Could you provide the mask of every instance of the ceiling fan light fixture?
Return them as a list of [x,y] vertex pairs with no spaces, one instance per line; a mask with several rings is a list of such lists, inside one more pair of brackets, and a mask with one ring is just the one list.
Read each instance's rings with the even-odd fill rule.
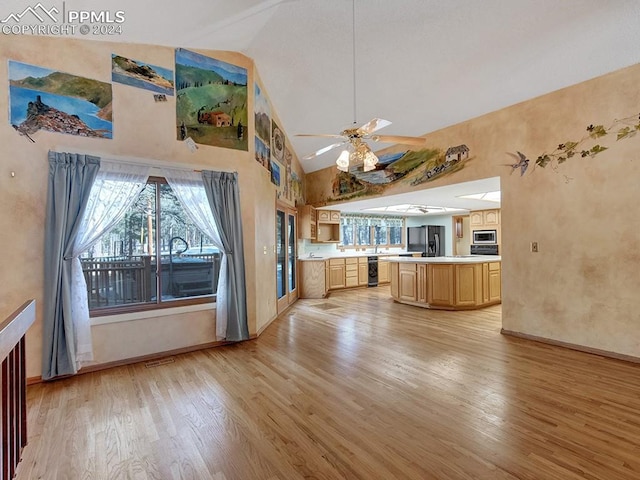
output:
[[365,172],[370,171],[375,169],[377,162],[378,164],[378,159],[376,155],[371,151],[370,150],[365,154],[363,164],[363,169]]
[[341,153],[338,158],[337,157],[336,163],[338,170],[345,172],[348,172],[349,168],[350,159],[350,155],[349,151],[346,149],[341,152]]

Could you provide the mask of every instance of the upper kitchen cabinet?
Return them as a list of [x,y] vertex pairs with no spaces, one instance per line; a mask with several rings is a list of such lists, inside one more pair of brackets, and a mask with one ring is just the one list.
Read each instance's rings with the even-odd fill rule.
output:
[[316,210],[317,218],[318,223],[340,223],[340,211],[332,210]]
[[329,242],[336,243],[340,241],[340,211],[330,210],[316,210],[317,228],[315,242]]
[[490,209],[486,210],[471,211],[469,215],[470,226],[473,230],[482,229],[494,229],[500,225],[500,209]]
[[317,218],[316,209],[310,205],[305,205],[299,208],[299,238],[301,239],[316,240],[317,236]]

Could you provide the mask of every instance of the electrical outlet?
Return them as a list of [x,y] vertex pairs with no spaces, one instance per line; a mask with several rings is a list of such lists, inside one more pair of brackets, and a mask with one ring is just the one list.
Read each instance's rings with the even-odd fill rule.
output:
[[538,246],[538,242],[534,242],[536,241],[532,242],[531,243],[531,247],[530,245],[531,252],[536,253],[540,252],[539,251]]

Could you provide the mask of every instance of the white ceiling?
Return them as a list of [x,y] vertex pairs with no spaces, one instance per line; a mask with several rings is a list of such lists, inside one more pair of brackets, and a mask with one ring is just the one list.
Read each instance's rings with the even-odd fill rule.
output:
[[[356,112],[354,119],[352,0],[160,0],[153,3],[127,0],[100,2],[93,0],[65,0],[66,10],[124,10],[123,35],[90,37],[94,40],[133,42],[178,47],[239,51],[255,60],[263,85],[299,159],[334,141],[330,139],[294,137],[295,133],[338,133],[345,127],[377,117],[394,122],[379,133],[390,135],[420,135],[637,63],[640,57],[640,0],[355,0],[355,44]],[[306,173],[334,164],[339,152],[335,150],[302,164]],[[0,15],[23,10],[29,0],[3,0]],[[372,145],[374,151],[388,145]]]

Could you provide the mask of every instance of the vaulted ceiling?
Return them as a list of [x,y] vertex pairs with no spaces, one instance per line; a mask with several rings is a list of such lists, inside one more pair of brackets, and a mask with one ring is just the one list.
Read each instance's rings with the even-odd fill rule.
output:
[[[299,158],[333,142],[329,139],[297,138],[294,133],[337,133],[354,122],[363,123],[376,116],[394,122],[381,133],[392,135],[420,135],[636,63],[640,58],[640,1],[631,0],[355,0],[355,20],[351,0],[192,0],[184,2],[158,1],[152,13],[146,2],[121,2],[126,15],[124,41],[241,52],[254,59],[265,88]],[[307,173],[335,162],[336,150],[302,164]],[[353,64],[353,25],[355,24],[355,119],[354,114]],[[116,9],[118,2],[112,1],[101,8]]]
[[[394,122],[379,133],[390,135],[420,135],[633,64],[640,59],[640,2],[636,0],[235,0],[161,0],[153,2],[66,0],[66,9],[125,11],[124,34],[93,39],[242,52],[255,61],[264,87],[299,159],[333,141],[329,139],[294,137],[295,133],[337,133],[356,122],[362,124],[376,116]],[[302,164],[307,173],[333,164],[339,152],[335,150]],[[4,0],[2,10],[23,10],[26,1]]]

